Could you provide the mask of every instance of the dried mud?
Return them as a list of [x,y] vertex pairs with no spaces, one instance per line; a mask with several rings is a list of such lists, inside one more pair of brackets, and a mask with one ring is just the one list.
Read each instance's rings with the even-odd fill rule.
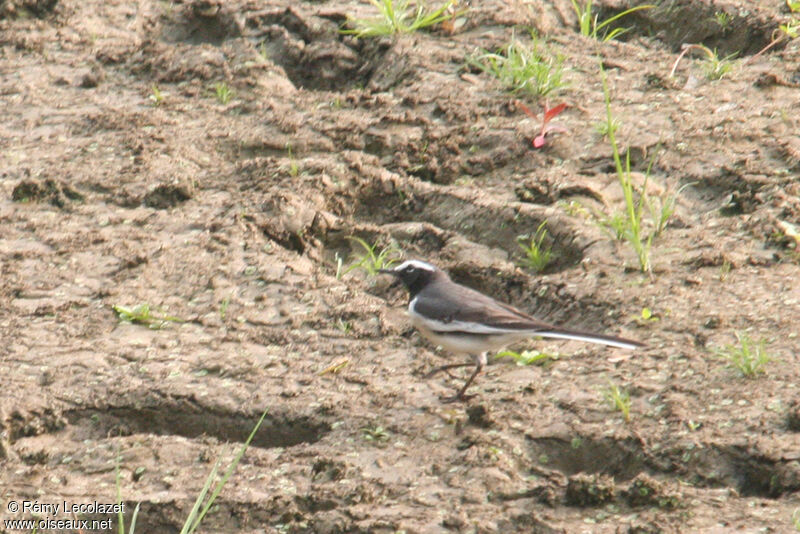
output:
[[[800,261],[779,223],[800,223],[800,50],[796,41],[772,49],[718,81],[706,80],[697,57],[684,57],[673,79],[668,76],[682,44],[696,42],[752,58],[786,16],[781,2],[675,0],[630,16],[624,41],[601,44],[578,35],[571,2],[472,1],[459,29],[360,41],[336,33],[348,14],[369,15],[369,3],[350,1],[115,2],[0,1],[0,102],[0,304],[0,518],[11,500],[115,502],[118,487],[129,510],[141,502],[136,532],[178,532],[217,457],[229,462],[264,409],[268,417],[201,528],[205,532],[790,532],[800,504],[799,380]],[[649,348],[633,354],[574,343],[524,343],[561,355],[546,366],[492,365],[475,385],[477,397],[464,406],[440,403],[463,378],[422,376],[447,358],[415,335],[404,314],[405,296],[389,281],[355,270],[337,279],[337,257],[349,266],[359,250],[351,235],[384,245],[394,239],[407,256],[433,260],[462,282],[553,321],[641,339]],[[530,147],[539,126],[518,111],[496,81],[465,66],[467,54],[503,45],[521,27],[534,27],[565,58],[569,86],[553,99],[571,106],[559,119],[569,134],[553,134],[542,151]],[[635,176],[642,177],[651,161],[651,191],[683,190],[669,225],[653,245],[653,276],[641,275],[632,251],[568,205],[613,212],[622,205],[609,145],[593,127],[605,114],[597,57],[603,58],[623,146],[630,147]],[[762,377],[743,379],[714,353],[742,330],[769,340],[773,358]],[[535,231],[546,220],[555,259],[540,276],[521,267],[517,236]],[[143,304],[182,320],[159,330],[120,322],[111,307]],[[631,393],[630,422],[603,402],[601,391],[611,380]],[[597,2],[603,19],[629,6],[630,2]],[[215,98],[215,85],[225,82],[234,95],[224,104]],[[721,10],[730,15],[727,27],[714,21]],[[640,320],[646,306],[658,320]]]

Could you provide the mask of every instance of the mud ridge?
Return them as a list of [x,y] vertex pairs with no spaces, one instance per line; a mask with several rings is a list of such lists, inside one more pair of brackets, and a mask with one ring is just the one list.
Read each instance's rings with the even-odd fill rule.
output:
[[668,475],[681,472],[682,477],[701,487],[734,489],[743,496],[753,496],[773,499],[800,489],[800,465],[796,460],[772,458],[759,451],[743,445],[727,445],[711,444],[707,446],[678,448],[660,451],[646,450],[638,440],[631,438],[578,438],[540,437],[530,440],[530,455],[541,463],[568,476],[584,473],[610,476],[617,481],[628,481],[642,474],[653,475]]
[[[118,435],[123,436],[137,434],[176,435],[191,438],[210,436],[222,441],[245,442],[259,418],[246,416],[236,412],[214,411],[207,408],[202,409],[185,403],[174,403],[169,407],[117,407],[106,409],[85,408],[67,411],[63,414],[74,428],[74,439],[102,439],[108,436]],[[289,447],[303,443],[313,443],[319,440],[332,429],[329,424],[308,416],[268,413],[250,445],[263,448]]]

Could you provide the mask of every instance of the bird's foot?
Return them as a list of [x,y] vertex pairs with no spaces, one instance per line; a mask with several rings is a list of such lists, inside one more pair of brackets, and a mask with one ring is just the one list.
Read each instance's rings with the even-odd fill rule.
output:
[[440,401],[443,403],[448,404],[456,402],[466,402],[477,396],[476,394],[472,394],[468,395],[462,393],[460,394],[456,394],[452,396],[440,397]]
[[467,363],[463,364],[451,364],[438,367],[423,375],[423,379],[427,379],[431,378],[437,374],[441,372],[445,372],[450,378],[456,378],[448,371],[456,368],[467,367],[473,364]]

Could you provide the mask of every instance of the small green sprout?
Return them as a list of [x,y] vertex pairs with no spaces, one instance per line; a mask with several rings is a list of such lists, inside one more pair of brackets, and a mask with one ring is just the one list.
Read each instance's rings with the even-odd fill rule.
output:
[[681,53],[678,56],[669,75],[671,79],[674,75],[680,61],[690,50],[697,50],[705,53],[705,60],[701,67],[709,80],[718,80],[722,78],[732,70],[733,66],[732,61],[738,54],[732,53],[720,59],[716,49],[712,49],[700,44],[683,44]]
[[374,427],[364,427],[361,429],[364,439],[369,442],[376,443],[383,443],[389,440],[389,435],[386,429],[379,425]]
[[459,0],[448,0],[438,8],[430,11],[424,3],[416,2],[412,6],[410,0],[369,0],[377,9],[380,15],[376,18],[360,19],[349,17],[347,24],[353,29],[341,29],[340,33],[354,36],[358,38],[385,36],[398,34],[413,33],[417,31],[450,20],[461,13],[454,13],[452,8],[457,4]]
[[744,377],[749,378],[753,378],[766,372],[765,367],[773,358],[767,353],[767,340],[763,338],[757,342],[753,341],[746,332],[735,332],[738,342],[738,345],[727,345],[715,351],[718,357],[728,361],[728,366],[735,369]]
[[390,268],[391,266],[400,262],[402,258],[402,252],[394,241],[376,253],[377,244],[370,245],[362,239],[357,237],[349,237],[350,240],[358,244],[364,251],[353,264],[348,267],[342,274],[346,274],[356,269],[362,269],[369,275],[376,275],[380,269]]
[[616,212],[611,215],[607,215],[600,213],[596,214],[595,217],[596,224],[608,235],[613,239],[619,241],[624,241],[629,224],[624,213]]
[[731,15],[724,11],[717,11],[714,15],[714,20],[723,30],[727,30],[729,28],[731,21]]
[[352,329],[352,324],[348,321],[346,321],[341,318],[337,320],[336,324],[336,328],[341,332],[344,334],[348,334]]
[[655,5],[647,5],[635,6],[607,19],[602,22],[598,22],[599,15],[593,13],[593,0],[586,0],[583,5],[579,4],[578,0],[572,0],[573,8],[578,18],[580,31],[581,35],[605,42],[615,39],[631,28],[615,28],[609,32],[606,27],[623,17],[639,10],[655,8]]
[[644,326],[656,322],[660,320],[659,316],[654,314],[650,308],[646,307],[641,309],[641,313],[639,317],[635,317],[634,319],[638,324]]
[[722,58],[719,57],[716,49],[714,49],[702,66],[702,68],[706,76],[710,80],[717,80],[721,79],[730,72],[733,67],[731,60],[735,58],[738,54],[734,52]]
[[220,319],[224,320],[230,303],[230,297],[226,297],[221,301],[220,305],[219,312]]
[[299,172],[299,167],[293,155],[291,143],[287,143],[286,145],[289,161],[289,175],[293,178],[298,176]]
[[514,38],[506,47],[493,53],[485,50],[468,58],[467,62],[474,67],[490,74],[497,78],[506,89],[515,94],[524,93],[534,97],[542,97],[555,93],[566,85],[562,78],[563,74],[563,57],[553,55],[546,51],[534,34],[531,33],[532,44],[528,46]]
[[340,256],[338,250],[334,255],[334,259],[336,263],[336,269],[335,276],[337,280],[340,280],[345,273],[344,268],[343,262],[344,262],[343,258]]
[[152,85],[152,92],[149,97],[150,100],[153,104],[153,106],[157,107],[162,104],[165,98],[166,94],[159,89],[157,85]]
[[797,38],[800,33],[800,20],[793,18],[786,23],[779,25],[779,30],[783,36],[789,39],[793,39]]
[[609,132],[615,135],[622,124],[618,118],[614,117],[610,123],[606,120],[604,120],[594,124],[595,131],[601,138],[605,138],[609,136]]
[[225,82],[219,82],[214,85],[214,90],[216,98],[218,102],[224,105],[228,104],[233,97],[234,93]]
[[530,236],[520,236],[518,244],[525,254],[524,265],[539,273],[543,272],[552,259],[552,246],[544,244],[547,234],[546,226],[547,222],[543,221],[539,226],[534,234]]
[[626,423],[630,421],[630,415],[631,401],[629,393],[626,392],[613,383],[609,383],[609,386],[603,390],[603,399],[609,404],[611,408],[622,413],[624,420]]
[[518,366],[539,365],[544,365],[549,362],[557,360],[560,355],[537,351],[529,351],[525,350],[520,353],[512,350],[504,350],[495,355],[494,359],[510,358],[514,360]]
[[157,330],[165,328],[169,322],[183,322],[180,318],[167,315],[157,315],[151,311],[149,304],[145,303],[130,308],[119,305],[115,305],[111,307],[118,315],[121,322],[144,325],[151,329]]
[[725,282],[729,275],[732,268],[732,264],[727,258],[723,258],[723,261],[720,267],[719,276],[719,282]]
[[656,197],[658,200],[657,204],[649,195],[645,194],[644,199],[650,213],[653,222],[655,226],[654,233],[654,237],[658,237],[666,228],[668,222],[674,213],[677,199],[686,188],[694,185],[694,181],[683,185],[673,192],[667,192],[662,196]]
[[574,200],[567,201],[559,200],[558,204],[564,211],[568,215],[574,217],[579,217],[588,218],[592,216],[587,209],[579,202]]
[[[118,519],[118,530],[121,534],[125,534],[124,509],[123,501],[122,500],[121,478],[120,466],[122,457],[117,450],[118,453],[116,458],[115,469],[116,489],[117,497],[116,501],[119,506]],[[128,528],[128,534],[134,534],[141,503],[137,503],[133,511]]]

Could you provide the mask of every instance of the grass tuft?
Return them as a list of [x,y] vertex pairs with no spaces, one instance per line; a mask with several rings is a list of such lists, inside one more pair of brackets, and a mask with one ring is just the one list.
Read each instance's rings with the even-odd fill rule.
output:
[[682,46],[682,51],[678,56],[669,75],[671,79],[674,75],[680,61],[690,50],[697,50],[705,53],[705,60],[701,65],[707,79],[712,80],[718,80],[730,73],[733,67],[732,60],[739,54],[733,53],[721,58],[719,56],[716,49],[712,49],[700,44],[686,44]]
[[602,138],[607,138],[610,132],[615,134],[621,126],[621,122],[617,118],[613,118],[611,123],[605,120],[595,123],[594,128],[597,134]]
[[163,103],[167,93],[162,92],[157,85],[154,84],[152,87],[152,91],[149,98],[152,103],[154,107],[158,107]]
[[379,12],[377,17],[365,19],[348,18],[347,24],[353,29],[342,29],[339,33],[353,35],[357,38],[386,36],[398,34],[411,33],[449,20],[460,14],[453,11],[459,0],[448,0],[438,8],[429,10],[424,2],[412,2],[408,0],[369,0]]
[[298,176],[300,171],[298,164],[293,154],[292,147],[291,143],[287,143],[286,145],[289,162],[288,172],[290,177],[294,178]]
[[366,441],[370,442],[374,444],[380,444],[384,443],[389,440],[389,432],[382,426],[378,425],[373,427],[365,427],[361,428],[362,435]]
[[730,26],[732,19],[731,15],[724,11],[717,11],[714,15],[714,20],[720,27],[724,31],[728,30]]
[[623,191],[626,210],[623,218],[618,218],[617,221],[624,221],[624,225],[618,233],[628,241],[636,253],[641,272],[650,272],[650,249],[654,235],[652,232],[646,239],[643,234],[642,215],[647,183],[649,176],[650,167],[649,166],[642,189],[645,193],[639,196],[638,203],[634,196],[635,189],[631,175],[630,164],[630,152],[626,151],[625,163],[624,168],[616,139],[616,131],[610,103],[610,94],[605,73],[601,64],[600,69],[605,100],[607,131],[610,144],[612,148],[614,161],[620,185]]
[[144,325],[151,329],[156,330],[163,329],[171,322],[184,322],[180,318],[173,316],[156,314],[151,311],[149,304],[145,303],[130,308],[119,305],[115,305],[111,307],[117,314],[121,322]]
[[552,246],[544,244],[547,234],[546,226],[547,222],[543,221],[539,226],[534,234],[530,236],[520,236],[518,244],[525,254],[523,262],[525,267],[531,268],[538,273],[543,272],[552,259]]
[[702,65],[702,68],[708,80],[717,80],[721,79],[731,71],[733,67],[732,61],[738,54],[735,52],[724,57],[720,58],[715,48]]
[[728,362],[728,366],[735,369],[744,377],[749,378],[753,378],[766,372],[765,367],[773,359],[768,353],[766,348],[767,344],[766,339],[761,339],[757,342],[753,341],[746,332],[735,332],[738,341],[738,345],[728,345],[715,351],[718,356]]
[[669,220],[674,213],[676,205],[677,197],[688,187],[695,184],[695,181],[684,185],[673,192],[666,192],[663,196],[657,197],[657,202],[651,197],[644,192],[644,199],[650,213],[652,222],[654,226],[654,237],[660,236],[665,229]]
[[[629,149],[625,151],[624,164],[620,151],[616,136],[620,123],[612,114],[610,102],[610,94],[605,72],[601,64],[600,69],[605,100],[606,114],[604,129],[612,149],[616,173],[623,192],[625,206],[624,210],[609,215],[595,210],[590,215],[599,226],[614,239],[628,242],[635,252],[641,272],[651,272],[651,247],[654,239],[662,234],[675,211],[677,198],[691,183],[685,184],[676,190],[654,197],[649,194],[647,188],[649,178],[658,150],[654,152],[646,170],[643,185],[639,188],[634,185],[631,170]],[[571,211],[583,215],[587,214],[572,207]],[[644,216],[645,206],[649,217],[649,222]]]
[[626,423],[630,422],[630,415],[631,401],[629,393],[623,390],[613,383],[609,383],[609,386],[603,390],[603,398],[610,406],[614,410],[621,412]]
[[593,13],[593,0],[586,0],[582,6],[577,0],[572,0],[573,8],[578,18],[579,24],[579,28],[581,35],[605,42],[615,39],[631,29],[629,28],[615,28],[609,31],[608,26],[623,17],[640,10],[654,8],[654,5],[643,5],[630,8],[601,22],[598,21],[599,15]]
[[340,272],[342,276],[356,269],[361,269],[371,276],[377,274],[380,269],[390,268],[391,266],[400,262],[402,258],[402,252],[394,241],[376,253],[377,244],[370,245],[363,239],[356,237],[349,237],[350,240],[356,243],[362,248],[364,252],[357,256],[357,260],[342,272],[341,264],[337,270],[337,279]]
[[234,93],[232,89],[224,82],[219,82],[214,85],[214,90],[217,101],[223,105],[228,104],[233,97]]
[[505,47],[495,52],[489,52],[485,50],[468,58],[467,61],[470,65],[490,74],[497,78],[506,89],[516,94],[524,93],[534,97],[543,97],[556,92],[567,84],[563,79],[563,57],[551,55],[544,47],[532,31],[531,36],[532,41],[531,45],[526,45],[515,38]]

